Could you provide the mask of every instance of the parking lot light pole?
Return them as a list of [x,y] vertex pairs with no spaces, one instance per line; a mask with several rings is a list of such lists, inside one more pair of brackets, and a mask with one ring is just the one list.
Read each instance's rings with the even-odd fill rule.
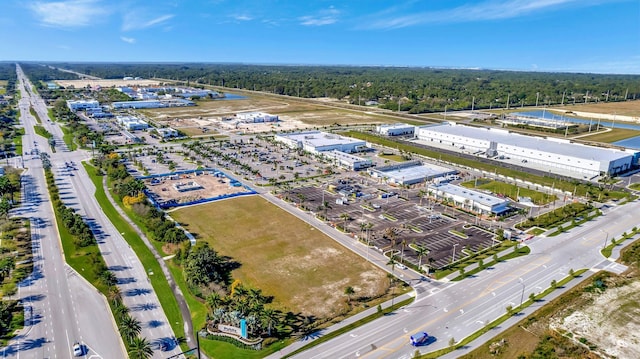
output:
[[458,247],[459,243],[457,243],[453,245],[453,250],[452,261],[452,265],[455,261],[455,249],[457,245]]

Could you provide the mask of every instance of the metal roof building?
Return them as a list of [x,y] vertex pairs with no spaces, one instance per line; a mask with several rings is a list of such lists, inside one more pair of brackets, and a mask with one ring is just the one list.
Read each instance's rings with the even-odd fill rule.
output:
[[437,198],[445,198],[453,201],[456,205],[475,212],[483,214],[499,214],[508,210],[508,201],[504,199],[471,189],[455,185],[445,183],[443,184],[433,184],[428,186],[427,190],[432,192]]
[[316,131],[304,131],[306,132],[286,133],[277,134],[274,138],[275,141],[283,143],[292,148],[300,148],[306,151],[314,153],[318,153],[326,151],[336,150],[347,153],[358,152],[367,147],[365,141],[324,132]]
[[350,154],[335,150],[330,151],[326,151],[321,154],[336,161],[341,165],[352,170],[359,170],[365,168],[371,167],[373,164],[371,160]]
[[373,178],[382,178],[388,182],[403,185],[409,185],[427,181],[438,178],[456,174],[456,170],[451,169],[435,165],[425,165],[419,161],[410,161],[397,164],[369,169],[368,172]]
[[376,126],[376,132],[382,135],[390,136],[407,135],[413,135],[415,131],[416,126],[411,125],[403,123],[397,123],[393,124],[382,124]]
[[629,170],[637,164],[638,152],[596,147],[575,143],[565,139],[537,137],[513,133],[503,129],[471,127],[448,122],[438,125],[419,127],[417,133],[418,139],[427,143],[431,142],[439,146],[452,146],[472,152],[481,152],[489,157],[506,156],[519,160],[523,163],[533,163],[545,166],[551,172],[560,170],[575,173],[574,177],[581,178],[585,176],[614,175]]

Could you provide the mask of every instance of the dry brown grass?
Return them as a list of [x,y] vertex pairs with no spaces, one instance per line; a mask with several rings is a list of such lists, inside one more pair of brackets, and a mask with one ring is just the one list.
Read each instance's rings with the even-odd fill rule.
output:
[[385,293],[389,285],[385,273],[302,221],[258,196],[252,196],[222,201],[177,210],[171,213],[175,219],[185,225],[190,232],[196,234],[199,240],[205,240],[222,255],[226,255],[241,263],[241,267],[233,272],[233,276],[252,287],[261,288],[264,293],[275,297],[274,305],[282,310],[297,312],[322,318],[332,318],[345,312],[347,308],[345,288],[351,285],[355,290],[355,297],[378,296]]
[[391,123],[398,122],[398,119],[374,113],[337,108],[316,103],[310,103],[303,100],[284,97],[262,96],[258,94],[244,94],[248,99],[217,101],[202,100],[197,102],[197,106],[141,110],[144,115],[156,121],[164,121],[177,118],[184,119],[215,119],[225,116],[232,116],[237,113],[258,111],[278,115],[284,121],[299,121],[305,124],[315,126],[327,126],[335,124]]
[[640,100],[634,100],[636,101],[614,102],[605,102],[569,105],[562,107],[553,108],[554,110],[563,111],[576,111],[609,114],[613,114],[614,112],[618,115],[635,117],[640,116]]

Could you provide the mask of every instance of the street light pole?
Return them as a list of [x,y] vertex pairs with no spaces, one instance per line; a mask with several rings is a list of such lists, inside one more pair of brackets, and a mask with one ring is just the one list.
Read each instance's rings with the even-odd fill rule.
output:
[[525,288],[524,280],[521,278],[519,278],[519,282],[522,286],[521,300],[520,305],[520,309],[522,309],[523,300]]
[[606,236],[603,247],[603,251],[605,249],[608,241],[609,233],[605,231],[604,231],[606,234]]

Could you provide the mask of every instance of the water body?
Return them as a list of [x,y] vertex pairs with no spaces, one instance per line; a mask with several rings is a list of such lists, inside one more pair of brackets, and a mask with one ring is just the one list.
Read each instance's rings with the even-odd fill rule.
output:
[[[569,117],[556,114],[549,111],[539,110],[532,111],[526,111],[513,113],[516,115],[528,116],[542,118],[550,120],[563,121],[575,123],[586,124],[590,123],[594,126],[597,126],[598,122],[598,119],[589,119],[573,117]],[[617,121],[615,122],[607,120],[600,120],[600,126],[604,127],[619,128],[631,129],[640,131],[640,125],[631,124],[621,121]]]
[[218,100],[234,100],[245,99],[248,97],[235,94],[229,93],[224,93],[225,97],[223,98],[215,99]]
[[[513,113],[516,115],[528,116],[542,118],[552,120],[569,122],[583,124],[592,124],[592,128],[596,128],[598,123],[598,119],[591,119],[568,117],[556,114],[549,111],[539,110],[535,110],[533,111],[528,111]],[[600,120],[600,126],[606,127],[630,129],[640,131],[640,125],[631,124],[620,121],[621,122],[616,122],[605,120]],[[612,143],[613,145],[622,146],[627,148],[638,149],[640,150],[640,136],[634,137]]]

